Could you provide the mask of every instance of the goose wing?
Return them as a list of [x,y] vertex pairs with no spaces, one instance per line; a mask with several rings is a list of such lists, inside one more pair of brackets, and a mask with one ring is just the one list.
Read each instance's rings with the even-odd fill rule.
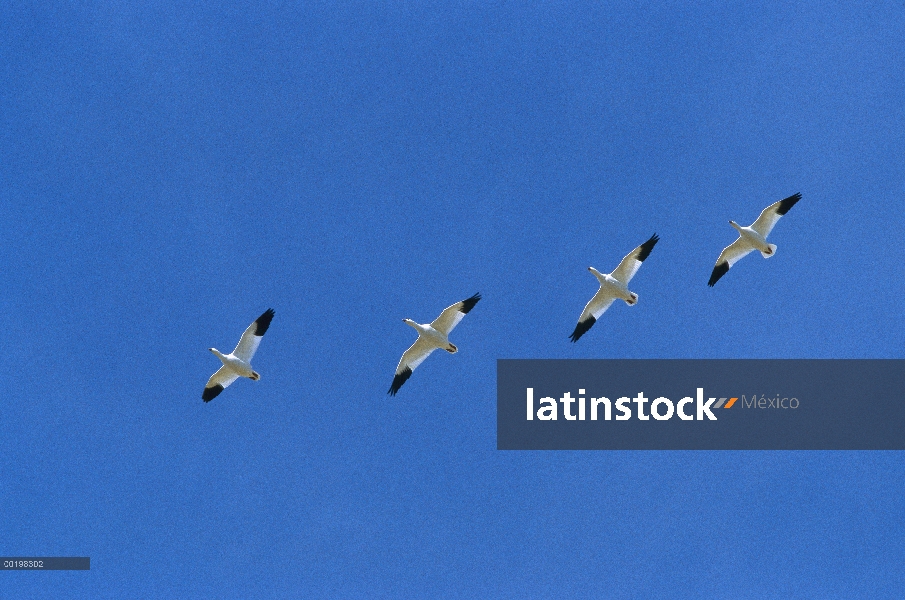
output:
[[656,232],[650,239],[637,247],[631,252],[623,258],[619,265],[610,275],[626,285],[637,272],[643,262],[649,255],[659,238]]
[[425,338],[420,336],[415,343],[404,352],[397,367],[394,378],[388,393],[390,395],[395,395],[412,373],[437,347]]
[[465,300],[456,303],[444,309],[438,317],[430,325],[435,329],[447,336],[462,319],[476,304],[481,298],[480,292],[476,294]]
[[268,309],[245,330],[238,344],[234,350],[233,355],[249,364],[260,344],[262,338],[268,329],[275,313],[273,309]]
[[575,329],[570,336],[571,341],[575,342],[594,325],[596,321],[611,305],[616,298],[601,287],[595,295],[587,304],[582,312]]
[[733,265],[755,249],[741,237],[735,241],[724,249],[717,260],[709,281],[708,286],[713,286],[729,269]]
[[797,203],[801,198],[801,194],[797,193],[789,197],[774,203],[764,209],[758,218],[750,227],[766,238],[780,218],[787,213],[789,209]]
[[223,391],[227,387],[233,383],[240,376],[224,365],[211,376],[204,389],[202,398],[205,402],[209,402]]

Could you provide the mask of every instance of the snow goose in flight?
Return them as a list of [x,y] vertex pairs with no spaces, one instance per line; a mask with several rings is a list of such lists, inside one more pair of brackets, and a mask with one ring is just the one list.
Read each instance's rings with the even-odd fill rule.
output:
[[801,198],[801,194],[797,193],[789,197],[776,202],[765,208],[755,222],[750,227],[742,227],[732,220],[728,221],[740,234],[739,238],[723,250],[718,258],[708,283],[712,287],[735,263],[754,250],[759,250],[765,259],[774,255],[777,246],[766,242],[767,237],[779,219],[789,211]]
[[448,335],[453,329],[481,298],[480,294],[476,293],[472,297],[454,304],[445,309],[433,322],[428,325],[419,324],[409,319],[402,320],[418,332],[418,338],[413,345],[404,352],[398,365],[388,395],[395,395],[417,367],[435,350],[441,348],[450,353],[454,353],[458,351],[456,346],[449,342]]
[[214,348],[208,349],[222,361],[223,365],[216,373],[211,376],[204,389],[202,398],[205,402],[209,402],[235,381],[240,376],[249,378],[256,381],[260,379],[260,375],[251,368],[250,362],[260,344],[262,338],[268,329],[274,316],[274,309],[268,309],[245,330],[238,344],[231,354],[224,355]]
[[596,321],[610,306],[617,299],[622,299],[629,305],[634,305],[638,298],[637,294],[628,291],[627,286],[657,242],[659,238],[655,233],[651,238],[636,248],[622,259],[618,267],[610,274],[603,274],[592,267],[587,268],[600,281],[600,288],[585,307],[573,332],[570,337],[571,341],[575,342],[594,325]]

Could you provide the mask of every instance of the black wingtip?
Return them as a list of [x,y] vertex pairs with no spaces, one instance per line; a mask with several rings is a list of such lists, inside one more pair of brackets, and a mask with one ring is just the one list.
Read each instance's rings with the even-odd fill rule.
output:
[[573,332],[570,336],[571,341],[574,343],[585,333],[593,326],[596,321],[596,317],[591,316],[584,321],[579,322]]
[[412,375],[412,371],[408,366],[400,373],[396,374],[390,387],[387,393],[388,395],[395,396],[398,391],[401,387],[408,379]]
[[794,206],[801,198],[801,193],[797,193],[782,200],[779,206],[776,211],[777,214],[781,216],[786,214],[790,208]]
[[463,314],[467,314],[477,303],[481,298],[480,293],[476,293],[471,297],[463,301],[463,305],[460,310]]
[[708,286],[713,287],[720,278],[727,273],[730,268],[728,262],[724,262],[717,264],[714,268],[709,281],[708,282]]
[[638,261],[642,262],[648,257],[651,252],[653,248],[659,240],[659,236],[655,233],[650,239],[643,243],[640,247],[640,252],[637,258]]
[[255,335],[260,337],[264,335],[268,329],[275,314],[274,309],[268,309],[255,321],[256,325]]
[[203,392],[202,398],[204,402],[208,402],[217,396],[224,390],[223,386],[218,384],[218,385],[208,388],[206,387]]

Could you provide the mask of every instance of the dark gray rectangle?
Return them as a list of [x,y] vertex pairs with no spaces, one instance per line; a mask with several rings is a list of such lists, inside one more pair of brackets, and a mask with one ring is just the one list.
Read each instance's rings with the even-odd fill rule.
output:
[[[525,360],[501,359],[497,361],[498,389],[497,448],[511,450],[597,449],[665,450],[669,449],[746,450],[905,450],[905,359],[856,360],[782,359],[758,360],[705,359],[583,360]],[[599,398],[608,399],[611,419],[606,419],[606,403]],[[650,417],[655,399],[658,419]],[[584,421],[580,417],[580,397],[584,403]],[[596,406],[597,420],[592,420],[592,405]]]
[[90,570],[90,557],[0,557],[0,569],[7,570]]

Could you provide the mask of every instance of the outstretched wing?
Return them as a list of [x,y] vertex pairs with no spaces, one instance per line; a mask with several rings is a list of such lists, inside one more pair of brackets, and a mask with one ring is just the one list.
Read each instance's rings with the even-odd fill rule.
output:
[[643,262],[649,255],[659,238],[656,232],[650,239],[637,247],[631,252],[623,258],[619,265],[610,275],[626,285],[637,272]]
[[733,265],[755,249],[740,236],[738,239],[723,250],[718,258],[710,278],[707,285],[712,287],[729,269]]
[[764,209],[758,218],[750,227],[766,238],[772,230],[778,220],[793,206],[801,199],[801,194],[797,193],[789,197],[774,203]]
[[211,376],[204,389],[202,397],[204,402],[208,402],[220,394],[223,390],[234,382],[240,376],[224,365],[216,372]]
[[268,309],[254,322],[245,330],[238,344],[232,354],[247,363],[251,360],[260,344],[262,338],[268,329],[275,313],[273,309]]
[[408,349],[404,352],[397,367],[394,378],[388,393],[390,395],[395,395],[412,373],[437,347],[432,344],[426,339],[419,336],[418,340]]
[[607,293],[602,286],[595,295],[586,305],[573,332],[570,336],[571,341],[574,343],[593,326],[596,321],[611,305],[614,301],[615,297]]
[[443,310],[438,318],[433,321],[430,326],[447,336],[462,319],[476,304],[481,298],[480,292],[465,300],[456,303]]

